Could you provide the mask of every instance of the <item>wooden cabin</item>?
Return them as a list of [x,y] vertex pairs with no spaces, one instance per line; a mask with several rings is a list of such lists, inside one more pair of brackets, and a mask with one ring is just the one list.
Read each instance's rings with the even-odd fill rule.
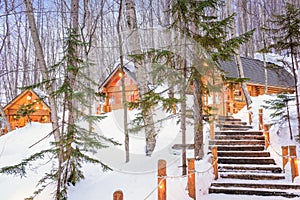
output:
[[[41,95],[38,90],[25,90],[20,94],[16,97],[4,107],[4,111],[9,121],[12,128],[12,130],[25,126],[29,121],[35,122],[46,123],[50,122],[50,109],[46,102],[42,99]],[[8,128],[3,128],[6,129]]]
[[129,70],[126,66],[123,69],[123,73],[120,65],[118,65],[100,86],[99,91],[105,95],[105,99],[104,104],[100,105],[97,109],[97,113],[102,112],[110,112],[111,110],[115,110],[119,109],[123,107],[122,100],[122,84],[121,79],[124,75],[126,99],[129,102],[135,102],[139,97],[137,86],[135,73]]
[[[113,110],[122,108],[121,77],[124,75],[125,79],[126,95],[127,101],[131,102],[135,101],[139,98],[138,94],[135,73],[124,67],[124,74],[122,72],[119,65],[107,78],[100,86],[99,90],[105,94],[106,96],[102,111],[105,112],[109,112]],[[221,88],[222,92],[217,94],[213,94],[212,100],[207,96],[203,97],[204,106],[209,106],[213,102],[218,102],[219,113],[223,115],[231,115],[237,112],[246,105],[244,96],[241,88],[241,84],[229,82],[219,82],[223,85]],[[250,58],[241,57],[245,78],[249,78],[246,82],[250,95],[254,97],[265,94],[265,70],[263,62],[259,60]],[[294,93],[294,84],[292,75],[283,68],[271,63],[267,63],[268,85],[268,94],[290,93]],[[231,61],[221,61],[219,62],[221,69],[225,74],[226,77],[233,78],[238,78],[237,66],[233,60]],[[211,74],[208,78],[210,78]]]
[[[250,96],[254,97],[265,94],[265,70],[263,61],[251,58],[241,57],[245,78],[249,78],[246,83]],[[283,68],[272,63],[267,63],[267,94],[292,93],[294,92],[294,84],[293,77],[288,71]],[[244,96],[242,91],[241,84],[229,82],[225,82],[223,90],[226,108],[226,114],[230,114],[236,113],[246,105]],[[222,70],[226,73],[226,77],[234,78],[238,78],[238,73],[236,63],[233,61],[220,61],[220,66]]]

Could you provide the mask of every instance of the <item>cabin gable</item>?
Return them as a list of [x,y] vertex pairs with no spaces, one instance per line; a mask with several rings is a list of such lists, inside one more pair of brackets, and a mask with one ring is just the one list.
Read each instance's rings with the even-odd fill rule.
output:
[[120,66],[118,66],[107,78],[101,85],[99,88],[100,92],[105,96],[105,100],[103,105],[99,106],[97,110],[97,113],[104,112],[109,112],[113,110],[119,109],[123,107],[122,100],[122,84],[121,80],[124,75],[126,101],[129,102],[134,102],[138,100],[139,99],[139,95],[136,81],[135,76],[135,74],[131,72],[127,69],[124,67],[124,71],[123,73]]
[[[13,130],[17,128],[25,126],[28,122],[33,121],[35,122],[46,123],[50,122],[50,109],[46,102],[42,99],[39,96],[34,90],[25,90],[6,105],[3,109],[6,115]],[[28,110],[30,110],[26,116],[22,116],[24,113],[24,111],[22,115],[22,109],[23,107],[23,111]]]

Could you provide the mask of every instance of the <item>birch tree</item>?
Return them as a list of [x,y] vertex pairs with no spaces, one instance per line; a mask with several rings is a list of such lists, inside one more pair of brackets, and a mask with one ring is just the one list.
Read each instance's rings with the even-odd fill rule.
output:
[[[126,10],[126,22],[128,27],[131,32],[129,38],[130,45],[131,51],[133,57],[138,57],[142,54],[141,47],[139,39],[136,10],[134,0],[125,0]],[[150,109],[143,108],[142,104],[141,113],[143,118],[145,130],[146,140],[146,147],[145,151],[147,156],[151,156],[151,155],[154,150],[156,143],[156,135],[153,118],[152,113]],[[147,72],[144,61],[140,60],[136,60],[135,64],[137,68],[136,72],[139,95],[140,99],[143,99],[144,96],[149,90],[147,83],[148,78],[147,77]]]
[[295,88],[296,98],[297,115],[298,123],[298,134],[300,138],[300,109],[299,86],[299,65],[298,61],[299,57],[300,37],[300,8],[295,7],[293,4],[286,3],[285,7],[285,11],[283,14],[279,14],[273,15],[273,19],[271,21],[275,26],[277,28],[267,29],[271,32],[271,36],[274,42],[275,43],[266,47],[271,50],[271,49],[279,51],[285,54],[290,55],[291,59],[291,64],[284,61],[282,62],[290,68],[293,74]]
[[[235,62],[237,66],[238,74],[240,78],[245,78],[242,62],[240,56],[240,51],[239,47],[235,49],[235,54],[234,56]],[[249,91],[248,90],[247,86],[245,82],[242,82],[241,84],[243,92],[247,106],[248,109],[249,107],[252,102]],[[226,0],[226,4],[228,15],[229,16],[231,16],[233,13],[231,7],[231,0]],[[236,35],[236,33],[235,24],[232,24],[231,27],[230,34],[231,38],[235,37]],[[234,23],[233,21],[232,23]]]

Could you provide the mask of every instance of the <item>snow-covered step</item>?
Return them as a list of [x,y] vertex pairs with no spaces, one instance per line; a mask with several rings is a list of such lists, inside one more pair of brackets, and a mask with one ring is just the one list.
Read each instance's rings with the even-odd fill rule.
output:
[[219,123],[217,124],[224,125],[224,124],[227,125],[247,125],[247,122],[237,121],[219,121]]
[[[209,190],[210,193],[217,193],[254,195],[296,197],[300,197],[300,186],[290,186],[290,184],[285,182],[285,175],[281,173],[282,169],[275,163],[275,160],[270,157],[270,153],[265,150],[265,139],[262,131],[246,130],[250,128],[250,127],[239,121],[235,122],[228,121],[218,125],[222,131],[215,132],[215,139],[209,142],[209,148],[216,146],[218,151],[218,159],[219,179],[213,182]],[[292,193],[290,189],[294,189]]]
[[215,136],[215,140],[263,140],[266,138],[262,135],[227,135],[223,134],[225,135],[217,135]]
[[209,190],[209,193],[220,193],[227,194],[246,195],[251,195],[270,196],[281,196],[285,197],[290,198],[300,197],[300,192],[296,190],[288,190],[288,191],[277,189],[268,189],[256,188],[252,188],[244,187],[246,188],[240,187],[229,187],[231,188],[225,187],[216,187],[212,186]]
[[218,159],[218,163],[225,164],[268,164],[275,165],[275,160],[269,157],[220,157],[219,155]]
[[247,130],[248,129],[252,129],[252,126],[251,125],[247,125],[233,124],[216,124],[216,127],[218,127],[222,129],[234,129],[232,130],[237,129],[243,129],[241,130],[245,129]]
[[237,187],[256,188],[277,189],[281,189],[286,190],[290,189],[291,190],[299,190],[300,193],[300,185],[291,184],[283,181],[278,182],[271,180],[273,181],[254,181],[256,182],[246,180],[244,181],[240,180],[234,181],[236,180],[230,180],[230,182],[225,182],[225,180],[223,178],[220,182],[218,181],[213,183],[212,186],[215,187]]
[[217,131],[216,130],[215,135],[261,135],[259,136],[263,135],[263,132],[261,131],[235,131],[230,130],[226,131]]
[[242,120],[238,118],[234,118],[231,116],[219,116],[218,119],[218,121],[242,121]]
[[276,165],[264,165],[260,164],[256,165],[242,164],[238,165],[226,164],[219,164],[219,172],[258,172],[258,170],[261,174],[261,172],[270,173],[281,173],[282,171],[281,167],[280,167]]
[[211,145],[210,144],[209,149],[212,149],[212,147],[216,146],[219,152],[220,151],[263,151],[265,149],[264,145]]
[[264,145],[265,143],[265,141],[263,140],[210,140],[209,143],[209,145]]
[[220,175],[221,178],[235,179],[239,179],[256,180],[278,180],[285,179],[285,175],[283,174],[278,174],[274,173],[270,174],[266,173],[260,173],[242,172],[225,172],[227,173],[221,172]]
[[270,153],[266,151],[218,151],[218,156],[221,157],[270,157]]

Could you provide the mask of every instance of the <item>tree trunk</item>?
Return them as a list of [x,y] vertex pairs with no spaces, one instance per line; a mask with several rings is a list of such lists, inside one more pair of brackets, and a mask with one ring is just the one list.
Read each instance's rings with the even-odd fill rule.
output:
[[186,63],[184,63],[183,74],[183,80],[181,86],[181,90],[180,94],[181,104],[180,103],[181,109],[181,119],[180,117],[181,122],[181,126],[182,142],[182,175],[186,175],[187,173],[186,154],[186,146],[185,148],[186,142],[186,103],[186,88],[187,70]]
[[[263,54],[263,59],[265,80],[265,94],[269,93],[268,92],[268,77],[266,61],[265,52],[261,53]],[[259,5],[259,12],[260,20],[261,20],[260,22],[260,26],[265,27],[265,13],[262,8],[262,2],[260,2]],[[266,30],[262,29],[262,33],[263,49],[265,49],[266,48],[266,44],[265,31]]]
[[203,119],[202,96],[201,98],[202,90],[202,86],[200,82],[201,78],[200,74],[197,73],[197,71],[194,79],[193,77],[193,84],[194,88],[193,92],[194,98],[194,156],[196,160],[198,160],[202,159],[204,155],[203,146]]
[[[245,78],[243,68],[242,62],[240,56],[240,50],[238,49],[236,49],[235,61],[238,69],[238,74],[240,78]],[[242,86],[242,90],[244,95],[247,106],[248,109],[251,103],[252,103],[251,99],[246,83],[243,82],[241,85]],[[231,15],[232,13],[231,7],[230,0],[226,0],[227,10],[228,15]],[[235,24],[232,24],[232,26],[230,32],[231,37],[235,36],[236,35]]]
[[292,46],[291,48],[292,56],[291,54],[292,62],[292,71],[294,79],[295,88],[296,98],[296,105],[297,113],[298,129],[298,135],[300,138],[300,111],[299,94],[298,79],[297,72],[296,72],[298,65],[297,60],[295,54],[293,54],[294,52],[294,50]]
[[125,149],[125,162],[129,162],[130,158],[129,149],[129,133],[128,128],[127,109],[126,93],[125,88],[125,75],[124,70],[123,51],[122,46],[123,42],[120,29],[121,15],[122,17],[123,2],[124,1],[120,0],[120,2],[117,25],[118,40],[119,46],[120,59],[120,63],[122,71],[123,76],[121,77],[122,91],[122,99],[124,114],[124,133],[125,137],[124,141]]
[[0,117],[1,115],[3,119],[5,124],[6,124],[7,130],[10,131],[12,130],[11,126],[7,117],[4,111],[2,106],[1,105],[0,103]]
[[56,199],[59,200],[60,196],[61,186],[61,177],[62,171],[61,171],[63,160],[63,147],[61,144],[61,136],[59,131],[59,127],[57,113],[57,106],[54,97],[51,95],[54,91],[53,85],[48,81],[50,81],[50,77],[48,76],[48,72],[46,64],[44,57],[43,51],[38,34],[35,21],[33,12],[33,8],[31,0],[24,0],[24,2],[26,6],[26,13],[28,20],[30,28],[31,34],[35,49],[36,57],[40,67],[41,68],[42,76],[43,81],[46,81],[46,89],[49,96],[48,97],[50,105],[51,114],[52,128],[54,131],[54,136],[55,140],[59,146],[58,159],[58,171],[57,178]]
[[[41,69],[43,82],[44,81],[48,81],[51,79],[48,75],[48,71],[44,57],[43,52],[43,51],[39,38],[36,26],[34,17],[32,4],[31,0],[24,0],[24,2],[26,6],[26,13],[28,20],[31,33],[33,42],[34,44],[36,56],[39,65]],[[52,94],[54,90],[52,84],[49,82],[47,82],[46,89],[49,96],[48,97],[50,105],[52,126],[53,130],[55,130],[54,135],[55,140],[56,142],[60,141],[60,135],[58,127],[59,127],[58,123],[57,110],[57,106],[54,98],[49,94]]]
[[[136,12],[135,8],[135,4],[134,0],[126,0],[126,21],[129,28],[132,32],[129,39],[132,54],[141,54],[141,48],[139,40],[139,36],[138,32]],[[147,156],[151,156],[151,155],[154,150],[156,143],[156,135],[153,118],[151,108],[149,109],[142,109],[141,114],[142,114],[145,126],[146,144],[146,154]],[[139,93],[140,98],[143,99],[143,97],[149,90],[147,84],[148,81],[146,68],[144,62],[136,62],[137,70],[136,69],[137,82]]]

